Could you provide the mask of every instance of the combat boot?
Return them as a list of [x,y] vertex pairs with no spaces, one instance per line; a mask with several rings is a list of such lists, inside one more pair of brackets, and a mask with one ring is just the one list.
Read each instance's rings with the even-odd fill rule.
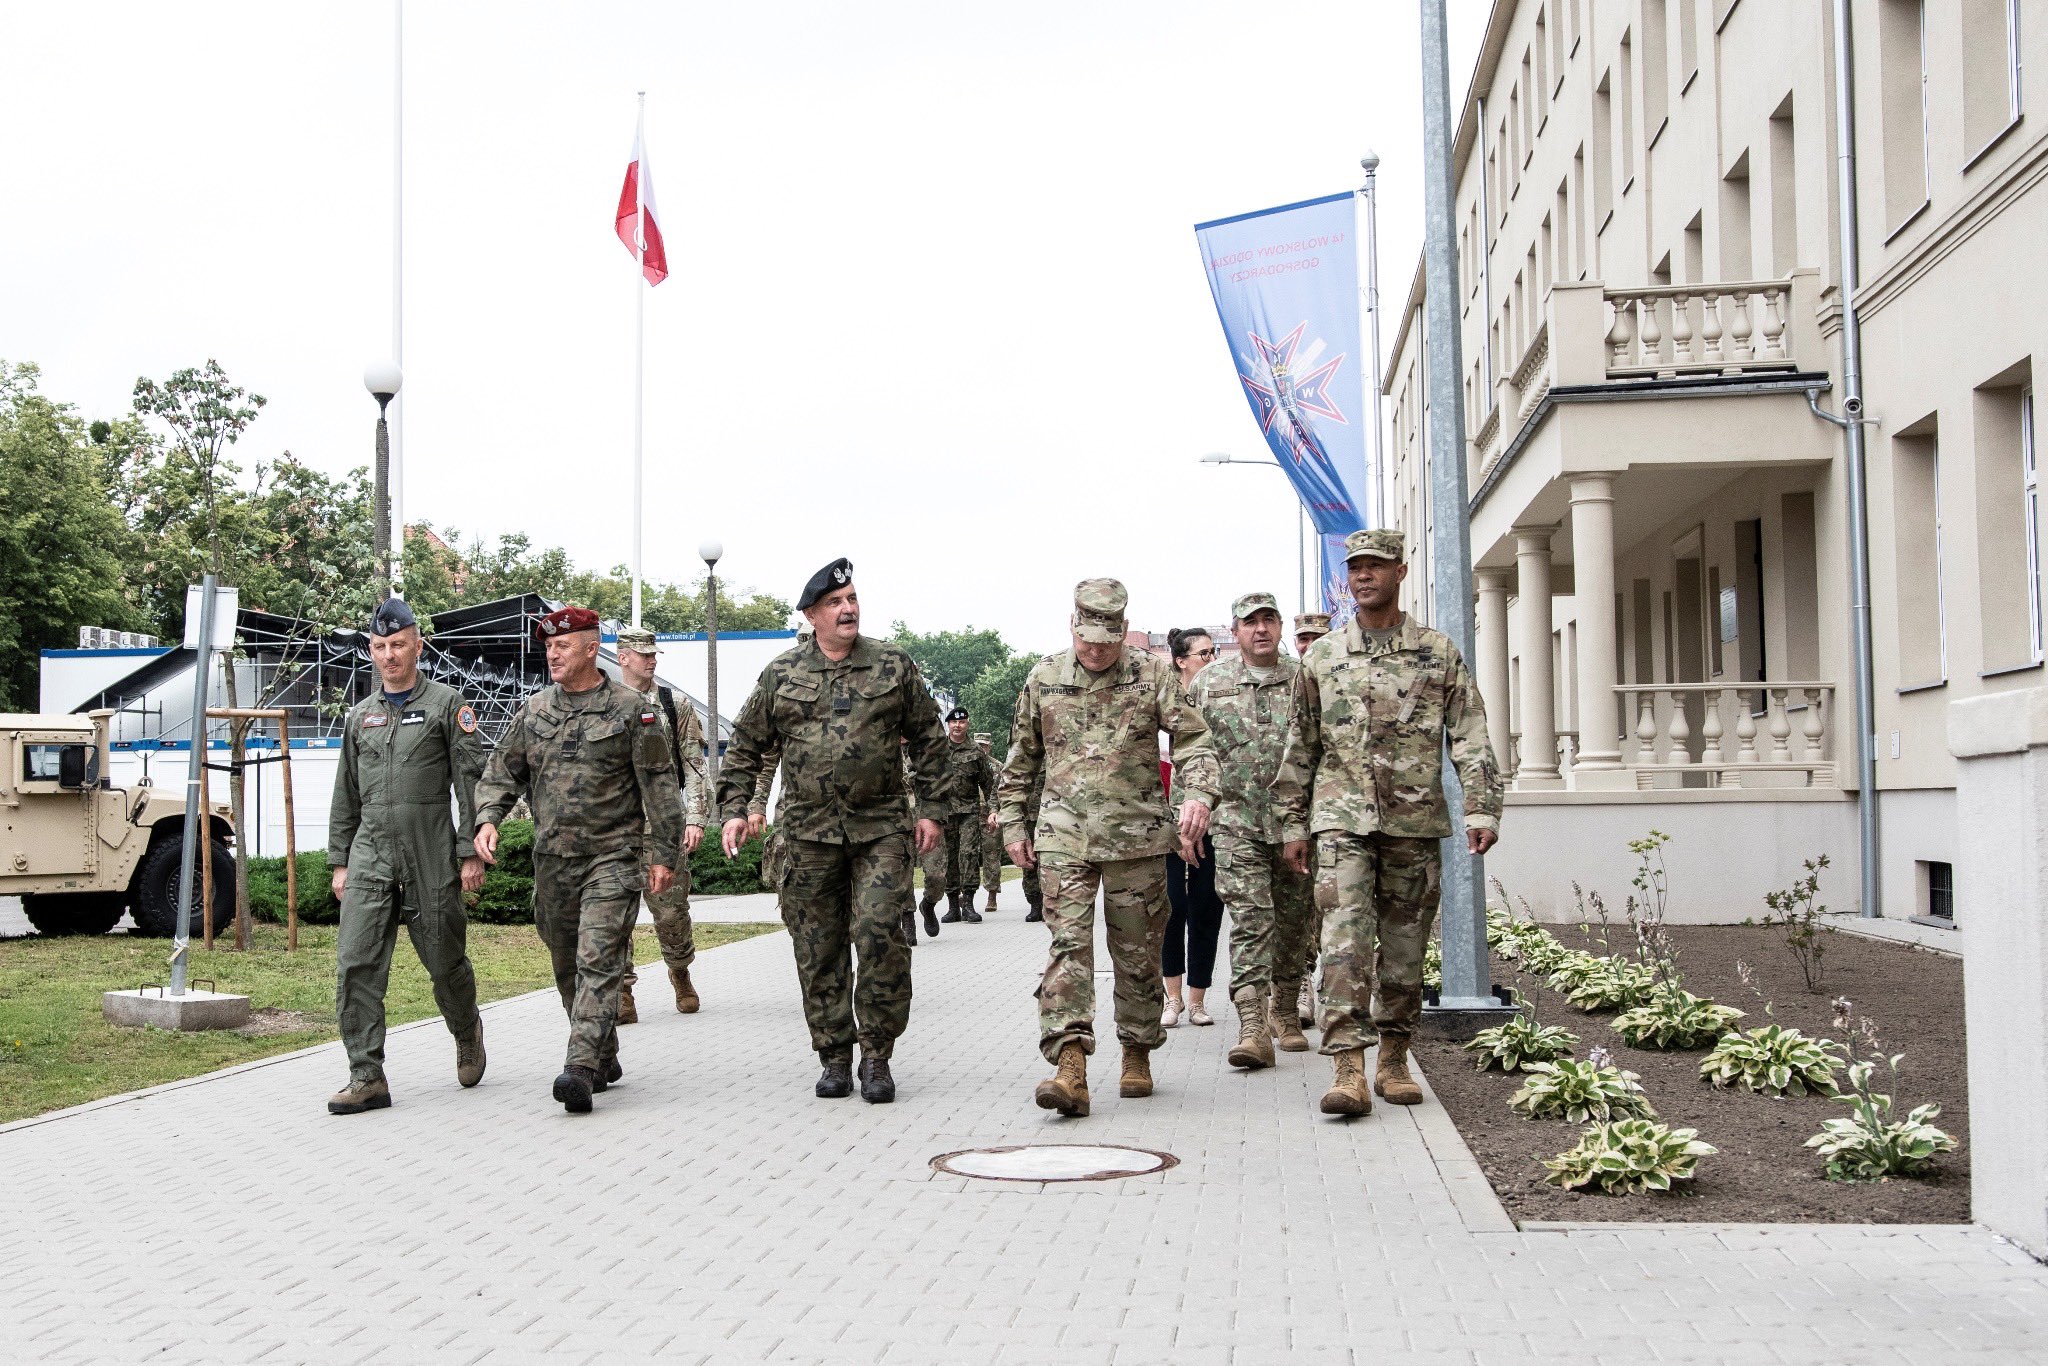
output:
[[938,919],[943,924],[957,923],[962,920],[958,895],[950,891],[946,893],[947,912]]
[[1346,1049],[1333,1055],[1334,1079],[1332,1086],[1320,1099],[1321,1112],[1329,1115],[1367,1115],[1371,1109],[1371,1096],[1364,1077],[1362,1048]]
[[629,980],[622,982],[619,1008],[616,1018],[616,1025],[636,1024],[639,1018],[633,992],[633,982]]
[[998,908],[998,889],[991,888],[986,893],[987,897],[986,914],[994,914]]
[[919,908],[922,916],[924,932],[927,938],[935,938],[940,934],[939,920],[935,914],[936,896],[933,895],[922,901]]
[[1042,923],[1044,918],[1042,902],[1033,901],[1024,919],[1028,923]]
[[1312,982],[1305,978],[1301,983],[1296,1004],[1297,1017],[1302,1028],[1314,1027],[1317,1023],[1315,994]]
[[1267,1018],[1265,993],[1258,988],[1245,988],[1234,1001],[1237,1010],[1240,1028],[1239,1041],[1229,1051],[1227,1061],[1230,1066],[1250,1070],[1271,1066],[1275,1059]]
[[670,968],[669,973],[674,991],[676,1008],[680,1014],[696,1014],[700,1008],[700,999],[692,982],[689,969],[685,968]]
[[984,918],[975,908],[973,902],[973,892],[970,890],[960,895],[960,919],[967,923],[981,924]]
[[890,1103],[895,1099],[896,1088],[887,1059],[867,1057],[864,1052],[859,1067],[860,1089],[863,1100],[872,1104]]
[[822,1070],[814,1089],[816,1096],[820,1098],[845,1098],[852,1093],[851,1058],[839,1057],[822,1057]]
[[623,1078],[623,1069],[616,1055],[606,1061],[602,1068],[598,1070],[592,1089],[593,1093],[604,1093],[612,1085]]
[[912,911],[905,911],[901,918],[901,935],[906,947],[915,948],[918,942],[916,923],[916,913]]
[[457,1051],[456,1070],[459,1083],[464,1088],[475,1087],[481,1080],[486,1070],[486,1055],[482,1038],[480,1018],[474,1031],[467,1036],[457,1036]]
[[1379,1043],[1374,1092],[1390,1103],[1406,1106],[1420,1104],[1424,1098],[1422,1090],[1411,1074],[1407,1065],[1410,1040],[1408,1036],[1383,1035]]
[[590,1113],[593,1107],[592,1097],[597,1085],[596,1073],[590,1068],[570,1065],[554,1081],[552,1091],[553,1098],[564,1105],[566,1112],[574,1114]]
[[1035,1093],[1036,1104],[1041,1108],[1057,1111],[1070,1117],[1085,1117],[1090,1111],[1087,1083],[1087,1056],[1081,1043],[1070,1041],[1061,1048],[1056,1074],[1038,1084]]
[[1125,1044],[1123,1048],[1119,1090],[1120,1096],[1124,1098],[1140,1098],[1152,1096],[1154,1088],[1149,1062],[1149,1050]]
[[346,1086],[330,1098],[327,1105],[330,1115],[347,1115],[361,1113],[375,1109],[389,1108],[392,1102],[387,1082],[384,1078],[360,1079],[352,1077]]
[[1278,1050],[1292,1052],[1306,1052],[1310,1046],[1299,1025],[1295,1005],[1297,990],[1294,983],[1275,983],[1272,995],[1270,1010],[1270,1028]]

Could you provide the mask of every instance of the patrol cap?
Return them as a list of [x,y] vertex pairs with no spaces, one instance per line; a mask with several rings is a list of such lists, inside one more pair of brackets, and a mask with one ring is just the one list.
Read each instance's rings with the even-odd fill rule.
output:
[[824,566],[809,579],[800,593],[796,606],[798,610],[808,609],[821,598],[845,586],[852,581],[853,568],[849,559],[842,557]]
[[600,620],[596,612],[589,609],[575,606],[566,606],[536,618],[535,631],[546,639],[582,631],[594,631],[599,628]]
[[1319,636],[1329,634],[1331,626],[1329,613],[1301,613],[1294,618],[1294,632],[1297,636],[1307,634]]
[[1401,531],[1385,528],[1355,531],[1347,537],[1345,545],[1347,563],[1360,557],[1373,557],[1399,563],[1405,559],[1405,536]]
[[377,637],[387,637],[409,627],[417,627],[417,618],[412,610],[401,598],[393,597],[384,601],[373,611],[367,633]]
[[1273,594],[1266,592],[1252,592],[1240,596],[1234,603],[1232,609],[1233,622],[1243,622],[1259,610],[1269,610],[1279,615],[1277,600]]
[[1074,632],[1082,642],[1095,644],[1122,643],[1126,633],[1125,614],[1128,598],[1127,590],[1121,582],[1110,577],[1082,580],[1076,587],[1074,597],[1075,611]]
[[970,718],[966,709],[956,706],[947,712],[944,719],[949,724],[956,721],[964,721]]
[[629,650],[645,655],[658,655],[658,647],[655,636],[650,630],[640,627],[630,627],[619,630],[616,643],[618,650]]

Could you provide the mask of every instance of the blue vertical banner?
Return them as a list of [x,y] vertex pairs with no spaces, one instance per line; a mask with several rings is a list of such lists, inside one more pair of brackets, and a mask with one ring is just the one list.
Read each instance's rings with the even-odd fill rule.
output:
[[1196,225],[1198,244],[1242,390],[1274,457],[1289,477],[1319,534],[1323,601],[1332,615],[1347,616],[1353,604],[1343,581],[1343,539],[1366,525],[1369,410],[1362,391],[1355,196],[1349,192]]

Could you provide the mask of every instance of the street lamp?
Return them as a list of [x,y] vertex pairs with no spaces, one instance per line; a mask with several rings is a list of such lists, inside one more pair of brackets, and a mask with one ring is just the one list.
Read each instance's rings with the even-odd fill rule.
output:
[[375,477],[373,499],[373,555],[378,573],[380,602],[391,596],[392,581],[390,507],[390,453],[387,417],[388,405],[402,387],[402,374],[398,365],[390,360],[370,364],[364,371],[362,382],[379,404],[375,443]]
[[1373,423],[1373,464],[1371,487],[1374,505],[1370,511],[1369,525],[1381,526],[1387,525],[1386,475],[1383,444],[1380,339],[1381,335],[1378,266],[1376,173],[1381,161],[1375,152],[1369,150],[1359,163],[1366,177],[1363,189],[1367,211],[1367,273],[1366,304],[1369,322],[1371,370],[1367,377]]
[[[1298,562],[1298,588],[1301,613],[1309,611],[1307,589],[1305,536],[1301,508],[1297,502],[1296,519]],[[1262,465],[1278,468],[1282,468],[1277,460],[1262,460],[1238,458],[1223,452],[1209,452],[1200,457],[1200,463],[1215,465]]]
[[716,596],[717,592],[716,563],[722,558],[723,548],[717,539],[707,539],[699,545],[698,553],[707,566],[707,704],[710,715],[707,737],[707,770],[709,782],[715,787],[720,765],[719,732]]

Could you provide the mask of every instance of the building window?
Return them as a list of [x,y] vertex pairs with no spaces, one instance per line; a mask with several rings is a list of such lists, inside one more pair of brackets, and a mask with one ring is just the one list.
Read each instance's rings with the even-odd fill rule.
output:
[[1771,253],[1774,277],[1787,278],[1798,265],[1798,238],[1796,144],[1792,97],[1789,93],[1769,122]]
[[1626,194],[1633,182],[1636,171],[1636,150],[1634,113],[1635,95],[1634,50],[1631,37],[1623,35],[1617,68],[1618,80],[1617,101],[1615,110],[1619,136],[1622,194]]
[[1926,896],[1924,914],[1930,918],[1948,921],[1954,920],[1954,880],[1952,863],[1944,861],[1927,861],[1922,864],[1925,871]]
[[1646,144],[1656,139],[1667,112],[1668,66],[1666,0],[1642,0],[1642,71],[1644,110],[1644,131]]
[[2020,0],[1962,0],[1963,106],[1965,151],[1973,157],[2011,126],[2021,113]]
[[2030,363],[2023,362],[1973,392],[1972,423],[1974,429],[1978,574],[1977,594],[1983,650],[1982,669],[1987,675],[2037,665],[2043,661],[2043,599],[2041,571],[2038,473]]
[[1681,83],[1681,95],[1688,88],[1693,78],[1697,75],[1699,66],[1697,37],[1698,25],[1696,0],[1679,0],[1678,10]]
[[1915,687],[1947,682],[1944,564],[1938,426],[1932,415],[1903,429],[1891,438],[1895,538],[1894,555],[1900,687]]
[[1531,89],[1532,101],[1546,106],[1554,91],[1548,77],[1550,53],[1548,42],[1547,19],[1545,11],[1539,8],[1535,22],[1532,48],[1535,65],[1535,84]]
[[1722,280],[1737,281],[1751,279],[1752,247],[1751,189],[1749,153],[1745,148],[1722,181],[1718,229],[1721,255],[1720,267]]
[[1886,223],[1891,230],[1900,227],[1928,201],[1927,73],[1924,0],[1879,0],[1879,71]]
[[2026,557],[2031,660],[2038,664],[2044,657],[2043,587],[2041,573],[2038,468],[2035,434],[2033,393],[2030,387],[2020,391],[2019,433],[2022,455],[2023,516]]
[[1592,132],[1593,141],[1592,154],[1594,193],[1592,206],[1595,235],[1604,227],[1613,207],[1613,146],[1612,79],[1609,73],[1602,76],[1595,92]]

